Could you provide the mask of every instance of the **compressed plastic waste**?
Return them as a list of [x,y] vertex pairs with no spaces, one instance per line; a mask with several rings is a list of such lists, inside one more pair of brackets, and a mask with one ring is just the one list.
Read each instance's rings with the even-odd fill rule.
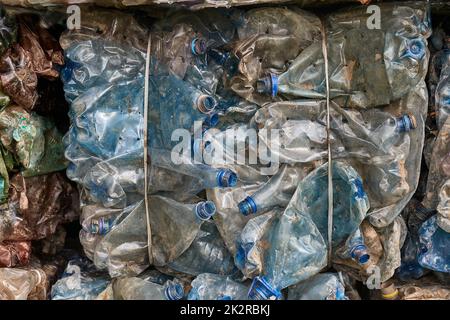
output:
[[[148,248],[146,229],[147,224],[143,201],[116,213],[108,209],[89,206],[84,207],[82,215],[84,229],[80,231],[80,239],[86,253],[94,262],[97,267],[101,269],[107,268],[112,276],[138,274],[148,267],[149,263]],[[163,266],[173,261],[185,252],[196,238],[203,222],[211,217],[215,212],[214,202],[202,201],[191,204],[181,203],[169,198],[154,195],[149,198],[150,222],[152,232],[151,247],[152,257],[151,255],[152,265]],[[171,234],[166,232],[172,230]]]
[[[310,277],[321,270],[326,264],[326,249],[328,240],[327,227],[327,166],[323,165],[312,172],[300,182],[295,193],[285,211],[282,215],[265,214],[252,219],[247,224],[243,231],[239,240],[239,248],[236,255],[236,262],[246,276],[261,274],[254,281],[248,296],[254,299],[264,299],[277,298],[281,296],[280,290]],[[358,229],[369,208],[367,196],[363,190],[360,178],[352,167],[336,161],[333,165],[333,177],[335,189],[334,198],[334,224],[342,226],[333,230],[333,248],[343,242]],[[298,243],[294,245],[285,246],[287,243]],[[268,247],[263,243],[271,243]]]
[[[332,97],[345,96],[343,101],[350,106],[368,107],[388,104],[402,97],[423,80],[426,72],[429,54],[426,47],[426,40],[431,31],[429,17],[425,8],[419,4],[412,4],[408,7],[400,4],[385,4],[380,8],[385,18],[381,24],[381,29],[369,29],[364,21],[370,16],[365,8],[346,11],[329,15],[326,20],[327,42],[330,76],[330,92]],[[238,30],[239,40],[233,49],[240,59],[239,71],[243,74],[232,79],[230,87],[239,95],[258,103],[268,100],[259,96],[263,94],[270,96],[286,95],[289,101],[293,97],[316,98],[325,98],[324,64],[320,31],[320,21],[308,13],[280,8],[262,8],[249,10],[244,16],[243,22]],[[265,55],[273,50],[264,50],[264,42],[270,45],[276,43],[282,54]],[[284,28],[272,28],[272,18],[280,26],[289,26]],[[369,47],[365,39],[371,39]]]
[[46,174],[52,172],[63,170],[67,167],[67,163],[64,157],[64,148],[61,134],[50,120],[34,113],[30,113],[21,107],[16,105],[9,105],[0,112],[0,140],[4,148],[13,154],[23,170],[23,176],[33,176]]
[[228,276],[206,273],[202,273],[193,280],[191,284],[192,288],[188,295],[188,300],[247,300],[248,286],[234,281]]
[[[431,288],[439,288],[436,297],[446,296],[442,284],[448,280],[449,187],[447,169],[447,86],[446,49],[443,45],[433,82],[437,130],[426,121],[428,96],[425,81],[430,54],[426,45],[432,29],[426,3],[380,3],[382,19],[380,28],[369,28],[366,6],[318,16],[298,8],[310,1],[297,1],[297,6],[212,9],[196,11],[167,10],[118,12],[100,9],[83,11],[82,28],[64,31],[58,45],[44,26],[55,22],[53,14],[66,7],[50,7],[43,20],[20,14],[13,18],[0,14],[0,50],[4,50],[0,66],[0,267],[11,280],[21,277],[20,290],[5,291],[5,298],[43,298],[41,279],[32,271],[33,255],[51,256],[61,252],[67,233],[61,225],[74,220],[81,208],[79,238],[86,258],[72,259],[51,293],[51,299],[91,299],[198,300],[293,299],[344,300],[361,298],[353,287],[356,281],[366,283],[375,269],[379,274],[381,298],[432,297]],[[70,106],[70,127],[63,140],[60,133],[66,130],[54,110],[59,103],[42,101],[50,98],[53,89],[45,84],[60,76],[63,83],[65,97]],[[392,280],[423,279],[427,272],[436,276],[441,285],[423,286],[422,297]],[[331,101],[327,111],[323,39],[327,45]],[[67,177],[78,184],[81,199],[59,171],[65,169],[62,140],[68,162]],[[175,1],[176,4],[196,9],[211,6],[213,1]],[[145,4],[153,1],[102,1],[102,5],[119,7]],[[214,1],[215,6],[262,3],[267,1]],[[53,1],[20,1],[19,5],[49,5]],[[328,177],[333,182],[333,204],[328,201]],[[425,137],[427,141],[426,165],[420,165]],[[329,226],[328,205],[333,207],[333,225]],[[0,276],[0,286],[8,287],[7,281]],[[429,168],[428,179],[421,168]],[[150,73],[146,80],[146,62]]]
[[400,280],[405,281],[422,277],[427,271],[419,264],[418,257],[420,250],[419,230],[422,225],[434,212],[433,210],[428,210],[421,205],[419,201],[412,199],[404,211],[405,219],[407,221],[408,231],[405,242],[402,248],[402,256],[401,265],[397,272]]
[[349,300],[345,295],[345,286],[341,283],[337,274],[327,273],[321,273],[312,277],[293,286],[289,287],[288,292],[288,300]]
[[[60,66],[64,64],[64,60],[62,51],[57,42],[50,34],[47,30],[41,27],[30,17],[17,18],[18,22],[17,33],[17,42],[7,49],[6,53],[2,57],[0,63],[0,78],[3,92],[7,95],[15,102],[27,110],[32,110],[38,99],[37,87],[38,83],[38,77],[57,78],[59,74],[55,66]],[[10,21],[6,17],[4,21]]]
[[56,258],[52,259],[52,261],[40,261],[34,257],[28,266],[21,268],[0,268],[0,300],[47,300],[50,290],[51,284],[55,281],[61,265],[62,261]]
[[107,286],[111,280],[109,278],[105,273],[100,272],[94,267],[90,261],[85,258],[77,258],[69,261],[61,278],[52,286],[51,293],[51,300],[91,300],[96,298]]
[[[141,5],[160,4],[183,6],[189,7],[193,9],[198,9],[212,7],[225,7],[245,5],[266,4],[273,4],[291,2],[288,0],[126,0],[102,0],[100,5],[121,8],[131,7]],[[34,7],[38,8],[42,6],[54,5],[83,4],[92,4],[99,3],[98,1],[90,0],[45,0],[41,1],[23,0],[3,0],[2,3],[6,5],[11,5],[27,7]],[[369,2],[368,0],[297,0],[294,2],[301,6],[322,5],[347,2],[361,3],[365,4]]]
[[114,299],[125,300],[179,300],[183,298],[184,294],[184,287],[179,283],[169,280],[162,285],[136,277],[117,278],[113,283]]
[[233,257],[229,252],[225,245],[223,240],[213,221],[208,220],[201,225],[200,230],[192,243],[186,251],[177,258],[168,264],[168,267],[177,271],[196,276],[202,273],[209,273],[223,275],[230,275],[236,272],[237,270],[235,266]]
[[19,241],[39,240],[55,233],[56,229],[59,224],[72,221],[76,219],[78,215],[78,202],[76,189],[71,185],[61,173],[52,173],[52,174],[26,178],[19,174],[14,175],[10,182],[11,186],[9,195],[8,206],[1,210],[2,214],[11,214],[18,220],[11,226],[0,226],[2,228],[7,228],[4,232],[4,240]]
[[450,241],[450,234],[443,230],[437,225],[436,216],[433,216],[422,224],[421,228],[419,229],[420,249],[418,260],[421,266],[439,272],[450,273],[450,257],[447,249]]

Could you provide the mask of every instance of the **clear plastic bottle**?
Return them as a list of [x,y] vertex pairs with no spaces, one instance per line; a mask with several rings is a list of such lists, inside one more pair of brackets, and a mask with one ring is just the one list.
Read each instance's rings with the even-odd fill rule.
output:
[[362,266],[368,264],[370,257],[368,250],[365,244],[363,236],[359,228],[346,240],[343,251],[341,254],[342,258],[351,258],[357,263]]
[[214,222],[211,220],[203,223],[195,239],[187,250],[181,255],[167,265],[170,268],[177,271],[196,276],[202,273],[210,273],[224,275],[233,275],[237,270],[234,264],[233,258],[226,247],[216,227]]
[[350,300],[346,297],[344,284],[340,280],[338,274],[330,273],[321,273],[288,288],[288,300]]
[[450,234],[445,231],[438,226],[436,216],[433,216],[424,222],[419,230],[420,250],[418,260],[421,266],[425,268],[440,272],[450,273],[450,257],[448,249],[450,240]]
[[109,277],[104,273],[96,270],[94,266],[86,259],[80,258],[69,261],[63,275],[53,286],[51,292],[51,300],[91,300],[96,298],[108,285],[110,281]]
[[289,202],[296,189],[298,184],[308,173],[308,169],[300,166],[294,166],[284,165],[275,175],[254,193],[239,203],[239,210],[244,215],[248,215],[269,210],[276,206],[285,207]]
[[[189,157],[181,156],[172,152],[168,152],[163,150],[151,149],[150,153],[152,165],[174,171],[183,174],[198,178],[199,190],[204,189],[220,187],[223,188],[236,186],[238,176],[231,170],[223,168],[214,168],[201,163],[196,164]],[[173,158],[178,157],[179,164],[174,163]]]
[[162,285],[136,277],[124,277],[114,280],[113,284],[114,298],[118,300],[179,300],[183,298],[184,294],[184,287],[179,283],[168,280],[164,285]]
[[[284,288],[306,279],[321,270],[326,263],[328,235],[327,165],[325,164],[315,170],[299,183],[298,187],[287,208],[280,218],[274,220],[260,242],[268,241],[271,245],[269,248],[265,249],[263,269],[259,276],[254,279],[249,295],[252,299],[271,299],[280,297],[280,290]],[[333,228],[333,247],[337,247],[358,229],[369,208],[368,198],[363,189],[361,179],[351,166],[344,163],[335,161],[333,165],[333,206],[334,210],[333,221],[334,226],[340,225],[340,228]],[[304,268],[307,264],[308,268]]]
[[188,295],[188,300],[247,300],[246,296],[249,286],[233,281],[230,277],[221,275],[206,273],[204,273],[197,276],[191,283],[192,288]]
[[[400,6],[393,4],[385,4],[381,6],[381,13],[385,18],[381,26],[381,30],[368,29],[365,24],[367,19],[367,13],[364,9],[346,10],[329,15],[326,20],[328,56],[331,97],[344,96],[350,104],[361,107],[367,107],[387,104],[402,97],[424,79],[429,55],[426,40],[431,33],[428,9],[424,4],[411,4],[407,6]],[[275,96],[279,94],[307,98],[317,98],[324,97],[326,91],[324,79],[324,64],[321,41],[316,41],[308,47],[301,51],[291,63],[288,70],[284,72],[269,72],[257,82],[256,89],[261,93]],[[371,39],[369,46],[366,39]]]

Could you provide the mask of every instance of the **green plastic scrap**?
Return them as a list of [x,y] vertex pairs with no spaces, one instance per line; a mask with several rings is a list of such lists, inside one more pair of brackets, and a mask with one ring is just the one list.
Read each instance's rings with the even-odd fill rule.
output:
[[0,141],[7,150],[13,154],[15,159],[21,168],[23,176],[27,177],[45,174],[52,172],[63,170],[67,167],[67,162],[64,157],[64,148],[61,134],[50,120],[34,113],[30,113],[18,106],[11,105],[3,109],[0,113]]

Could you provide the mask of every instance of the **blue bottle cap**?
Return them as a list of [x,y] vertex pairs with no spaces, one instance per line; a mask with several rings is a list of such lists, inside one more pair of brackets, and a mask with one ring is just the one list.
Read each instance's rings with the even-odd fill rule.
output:
[[165,287],[164,293],[167,300],[180,300],[183,298],[184,294],[184,289],[182,285],[178,283],[175,283],[171,281],[167,281]]
[[201,55],[205,54],[207,49],[206,45],[206,41],[204,38],[198,37],[200,38],[194,38],[191,42],[191,51],[193,55]]
[[236,186],[237,182],[237,174],[231,170],[229,169],[219,169],[219,171],[217,175],[217,186],[220,187],[232,187]]
[[227,295],[223,295],[221,296],[220,296],[216,299],[219,300],[233,300],[231,296]]
[[258,80],[256,84],[258,94],[259,93],[270,93],[272,97],[276,97],[278,92],[278,76],[272,73],[269,74],[269,75],[262,78]]
[[425,54],[426,52],[426,46],[424,42],[422,40],[418,39],[413,39],[408,42],[407,46],[407,50],[405,54],[408,57],[410,57],[416,60],[421,60]]
[[355,199],[363,199],[366,195],[366,193],[365,193],[362,181],[360,178],[357,178],[353,180],[353,184],[355,185],[356,189],[356,191],[354,195]]
[[242,201],[238,204],[239,209],[242,215],[243,214],[245,216],[256,213],[257,211],[257,206],[252,197],[248,196]]
[[268,282],[263,276],[261,277],[257,276],[259,277],[254,278],[252,284],[248,293],[248,296],[250,300],[276,300],[280,298],[282,293],[278,290],[272,287]]
[[363,244],[358,244],[360,245],[357,245],[351,249],[351,257],[361,265],[363,265],[367,263],[369,261],[370,257],[370,256],[367,251],[367,247]]
[[197,109],[201,112],[207,114],[208,114],[214,110],[217,104],[216,100],[211,96],[207,95],[200,95],[197,100]]
[[97,219],[94,219],[91,221],[90,228],[89,232],[93,234],[105,235],[106,234],[110,231],[113,225],[113,220],[114,219],[110,218],[101,217]]
[[397,120],[396,121],[396,130],[401,133],[408,132],[416,128],[417,124],[416,120],[414,116],[409,114],[405,114],[395,119]]
[[197,203],[195,207],[195,213],[198,218],[202,220],[209,220],[216,212],[216,207],[213,201],[203,201],[198,203]]

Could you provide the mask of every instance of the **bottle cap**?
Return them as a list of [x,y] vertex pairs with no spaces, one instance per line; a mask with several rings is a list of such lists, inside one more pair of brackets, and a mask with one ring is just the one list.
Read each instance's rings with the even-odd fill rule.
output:
[[204,123],[205,126],[210,127],[215,127],[219,122],[219,114],[215,112],[213,112],[209,114],[207,118],[205,118]]
[[242,201],[238,204],[239,209],[242,215],[243,214],[245,216],[256,213],[257,211],[257,206],[252,197],[248,196]]
[[113,223],[113,219],[102,217],[101,217],[97,219],[93,219],[90,224],[90,228],[89,232],[93,234],[105,235],[106,234],[111,230]]
[[208,114],[214,110],[216,106],[216,101],[212,96],[206,95],[200,95],[197,100],[197,109],[201,112],[207,114]]
[[213,201],[204,201],[196,204],[195,209],[195,213],[198,218],[202,220],[209,220],[216,212],[216,207]]
[[167,281],[165,287],[164,293],[167,300],[180,300],[183,298],[184,294],[184,289],[182,285],[178,283],[175,283],[171,281]]
[[359,244],[352,248],[351,253],[351,257],[361,265],[366,265],[370,258],[370,256],[367,251],[367,247],[363,244]]
[[216,299],[219,300],[233,300],[231,296],[227,295],[223,295],[221,296],[220,296]]
[[217,186],[222,187],[233,187],[237,184],[237,180],[238,178],[236,173],[229,169],[219,169],[219,171],[217,175]]
[[198,38],[194,38],[191,42],[191,50],[192,54],[197,55],[201,55],[205,54],[207,49],[206,45],[206,41],[205,39],[201,37],[196,37]]
[[407,47],[407,51],[405,55],[412,58],[417,60],[421,60],[425,54],[426,50],[426,46],[422,40],[418,39],[413,39],[408,42]]
[[404,114],[396,119],[397,127],[397,131],[402,133],[404,132],[408,132],[412,130],[417,128],[417,122],[414,115],[408,114]]
[[269,93],[274,97],[277,95],[278,91],[278,76],[272,73],[269,74],[269,75],[257,80],[256,87],[258,93]]
[[254,300],[276,300],[280,298],[282,293],[278,290],[272,287],[269,283],[264,277],[259,277],[259,276],[255,278],[254,278],[248,294],[249,299]]

